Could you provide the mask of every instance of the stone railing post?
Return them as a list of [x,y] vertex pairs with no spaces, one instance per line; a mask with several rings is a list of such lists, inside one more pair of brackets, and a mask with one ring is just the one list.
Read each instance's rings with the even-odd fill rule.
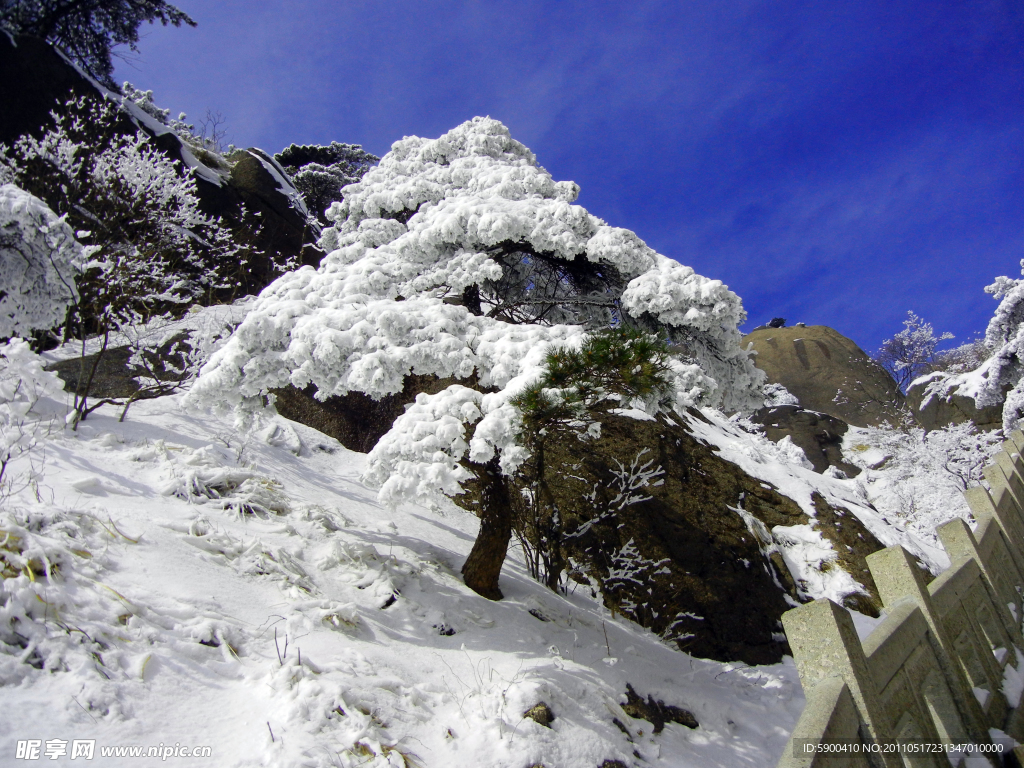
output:
[[[963,491],[963,495],[976,519],[986,516],[991,516],[999,525],[1010,544],[1010,551],[1019,572],[1024,573],[1024,522],[1016,511],[1010,511],[997,505],[989,491],[980,485]],[[999,473],[999,477],[1003,477],[1001,471],[996,468]],[[994,485],[992,493],[998,493]]]
[[[809,691],[820,682],[829,678],[841,678],[846,684],[856,706],[861,722],[861,738],[868,743],[892,742],[893,736],[888,727],[862,647],[851,617],[847,610],[826,599],[821,599],[787,611],[782,619],[804,689]],[[898,754],[883,753],[875,755],[877,764],[886,768],[902,768],[902,760]]]
[[933,650],[957,707],[964,719],[963,724],[972,739],[979,744],[991,743],[985,714],[973,693],[972,686],[957,660],[958,656],[952,639],[948,637],[935,610],[921,569],[915,559],[901,546],[893,546],[873,553],[867,557],[868,565],[884,606],[888,609],[901,600],[909,599],[918,605],[929,626]]
[[[952,561],[967,557],[973,558],[978,564],[985,579],[987,589],[1009,639],[1024,650],[1024,638],[1021,634],[1020,624],[1010,612],[1008,601],[1018,602],[1016,595],[1003,593],[999,588],[1001,584],[1024,585],[1024,580],[1011,556],[1010,566],[1014,571],[1009,574],[999,574],[992,572],[992,565],[982,557],[976,537],[967,524],[960,518],[955,518],[936,529],[944,548]],[[1006,546],[1005,540],[1001,536],[997,546],[1013,550]]]

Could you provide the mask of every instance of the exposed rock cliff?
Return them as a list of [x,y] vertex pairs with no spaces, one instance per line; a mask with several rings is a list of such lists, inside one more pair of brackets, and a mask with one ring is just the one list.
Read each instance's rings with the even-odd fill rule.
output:
[[758,329],[743,337],[743,344],[750,342],[758,353],[754,363],[768,374],[768,382],[782,384],[797,398],[803,408],[827,414],[854,426],[876,426],[887,420],[895,423],[905,409],[905,401],[892,378],[852,341],[828,326],[800,326]]

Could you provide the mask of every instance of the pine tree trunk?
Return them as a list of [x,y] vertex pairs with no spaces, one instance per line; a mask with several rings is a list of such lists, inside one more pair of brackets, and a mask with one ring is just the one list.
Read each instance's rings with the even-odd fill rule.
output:
[[503,596],[498,584],[500,572],[506,555],[512,532],[512,512],[511,501],[506,483],[495,458],[490,461],[479,479],[482,485],[480,530],[473,547],[462,569],[466,585],[482,596],[494,600],[500,600]]

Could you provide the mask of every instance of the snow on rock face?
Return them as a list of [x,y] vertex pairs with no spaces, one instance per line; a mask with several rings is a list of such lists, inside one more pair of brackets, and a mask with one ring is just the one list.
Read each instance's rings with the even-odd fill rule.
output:
[[296,210],[304,219],[308,219],[310,215],[302,196],[289,179],[287,173],[276,160],[260,150],[253,148],[245,151],[251,156],[256,159],[270,176],[276,184],[278,193],[289,202],[290,206]]
[[797,505],[806,519],[765,527],[762,552],[778,551],[797,585],[800,601],[825,597],[858,610],[873,612],[879,605],[865,560],[866,555],[884,546],[900,544],[923,559],[930,546],[921,537],[898,529],[872,506],[864,496],[858,480],[819,475],[806,465],[806,458],[800,449],[784,441],[773,443],[761,434],[758,425],[740,418],[726,419],[712,409],[703,409],[701,418],[689,417],[688,426],[694,437],[712,447],[720,458],[740,468],[745,474],[762,481],[762,487],[776,491]]
[[[1003,404],[1003,431],[1007,434],[1020,426],[1024,413],[1024,279],[1016,279],[1000,276],[984,290],[1000,301],[986,330],[985,345],[991,352],[990,356],[974,370],[953,375],[942,372],[934,373],[917,380],[912,384],[922,388],[922,409],[934,398],[950,401],[956,396],[972,398],[978,410]],[[1020,265],[1024,273],[1024,259]]]
[[[320,399],[355,391],[378,397],[401,391],[403,379],[412,373],[475,380],[480,386],[500,389],[495,414],[511,395],[535,379],[548,349],[578,340],[588,329],[641,321],[668,332],[683,353],[673,364],[677,407],[705,404],[733,409],[759,405],[761,376],[739,344],[738,324],[746,318],[740,300],[719,281],[706,279],[650,249],[632,232],[610,226],[573,203],[579,190],[572,182],[555,182],[530,153],[496,120],[477,117],[435,140],[405,137],[357,183],[344,187],[344,201],[331,206],[326,215],[333,225],[324,231],[320,245],[329,252],[318,269],[304,268],[281,277],[265,290],[225,348],[211,360],[189,398],[192,405],[244,411],[260,408],[268,389],[314,384]],[[513,468],[520,459],[510,457],[503,466]],[[438,456],[423,454],[419,461],[432,462]],[[478,428],[490,428],[487,413]]]

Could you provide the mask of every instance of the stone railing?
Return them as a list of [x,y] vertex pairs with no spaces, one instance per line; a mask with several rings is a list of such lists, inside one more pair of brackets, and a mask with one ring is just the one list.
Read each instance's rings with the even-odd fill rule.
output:
[[[883,750],[902,740],[948,744],[971,743],[993,749],[994,728],[1024,743],[1024,706],[1019,706],[1021,677],[1024,673],[1024,638],[1020,632],[1024,606],[1024,434],[1016,431],[984,473],[992,492],[978,486],[964,492],[978,525],[974,532],[959,518],[936,529],[952,564],[933,580],[903,547],[890,547],[870,555],[867,560],[887,616],[861,641],[848,611],[825,598],[786,612],[783,622],[806,696],[806,707],[778,764],[779,768],[854,768],[880,766],[1002,765],[1007,754],[987,760],[978,752],[968,761],[942,753],[901,754]],[[851,744],[859,753],[825,753],[807,745]],[[1024,746],[1013,751],[1024,766]]]

